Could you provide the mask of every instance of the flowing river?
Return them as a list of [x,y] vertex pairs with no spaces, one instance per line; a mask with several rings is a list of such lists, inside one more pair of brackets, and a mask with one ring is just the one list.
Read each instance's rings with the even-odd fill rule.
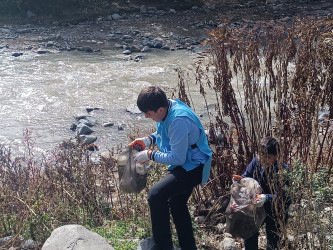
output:
[[[144,118],[143,114],[137,115],[126,112],[126,108],[136,103],[137,96],[142,88],[151,85],[157,85],[166,90],[167,94],[171,95],[171,89],[177,85],[178,79],[176,68],[181,67],[187,71],[195,61],[196,54],[187,50],[173,52],[161,50],[147,54],[142,61],[127,60],[116,50],[105,51],[94,53],[83,53],[77,51],[45,54],[27,53],[19,57],[14,57],[3,49],[0,53],[1,62],[0,67],[0,143],[10,147],[15,152],[24,152],[24,131],[30,131],[35,150],[39,152],[46,152],[63,141],[75,137],[75,133],[69,129],[71,124],[75,123],[74,117],[79,114],[87,114],[86,108],[101,108],[89,114],[97,119],[97,125],[92,128],[98,139],[96,143],[101,151],[116,147],[119,143],[129,143],[128,135],[136,128],[140,131],[147,130],[154,127],[154,122]],[[101,125],[106,122],[113,122],[114,126],[105,128]],[[124,126],[123,130],[118,130],[118,125]]]

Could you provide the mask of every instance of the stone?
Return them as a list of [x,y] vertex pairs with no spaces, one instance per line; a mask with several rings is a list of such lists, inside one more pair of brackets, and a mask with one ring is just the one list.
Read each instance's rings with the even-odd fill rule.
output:
[[136,45],[132,45],[131,47],[130,45],[130,51],[135,52],[140,52],[141,50],[141,48]]
[[147,33],[149,32],[145,33],[142,35],[146,38],[148,38],[152,36],[152,33]]
[[87,149],[90,151],[99,151],[99,147],[93,143],[90,144],[89,143]]
[[140,114],[142,113],[139,109],[136,104],[134,104],[130,105],[129,107],[127,107],[126,111],[131,113],[132,114]]
[[318,120],[321,122],[325,120],[325,119],[329,119],[329,111],[327,110],[320,110],[319,113]]
[[20,34],[22,34],[31,33],[31,29],[27,28],[23,28],[21,29],[17,29],[16,32]]
[[93,52],[93,49],[89,47],[85,46],[83,47],[78,47],[77,49],[78,51],[89,52]]
[[54,42],[52,41],[48,41],[45,45],[45,47],[50,47],[54,46]]
[[88,107],[90,108],[86,108],[86,111],[89,113],[95,110],[101,110],[101,108],[94,108],[90,107],[92,108]]
[[25,241],[21,249],[25,250],[26,249],[36,249],[38,247],[38,243],[31,239],[29,239]]
[[154,43],[154,48],[162,48],[163,45],[162,42],[158,42]]
[[104,122],[102,126],[105,127],[110,127],[114,126],[114,123],[112,122],[106,122],[105,124]]
[[147,7],[144,5],[143,4],[140,8],[141,15],[142,14],[147,14],[148,10],[147,12]]
[[117,34],[110,33],[112,34],[108,34],[106,37],[108,38],[106,39],[113,40],[117,38],[116,35]]
[[144,44],[145,48],[146,46],[150,48],[154,48],[154,42],[150,41],[145,41]]
[[89,117],[84,118],[86,119],[80,119],[78,123],[78,127],[82,126],[83,125],[87,125],[85,126],[91,127],[95,126],[97,124],[97,120],[95,118]]
[[152,49],[148,47],[150,46],[144,46],[142,50],[140,51],[143,52],[150,52],[151,50]]
[[206,216],[197,216],[199,217],[195,217],[194,221],[199,224],[205,223],[204,222],[206,218]]
[[226,237],[220,242],[219,247],[219,249],[230,250],[238,250],[240,249],[236,246],[235,241],[233,238]]
[[143,54],[139,54],[135,56],[134,60],[141,60],[145,57],[144,56]]
[[88,115],[86,114],[79,114],[75,116],[75,119],[78,121],[82,119],[84,119],[88,117]]
[[90,127],[84,124],[79,124],[77,127],[78,134],[81,135],[88,135],[94,132]]
[[129,39],[133,39],[131,35],[123,35],[123,39],[122,37],[123,40]]
[[47,50],[40,48],[37,50],[37,54],[44,54],[48,53],[48,50]]
[[12,56],[17,57],[21,56],[22,55],[24,54],[21,52],[16,52],[12,54]]
[[158,15],[164,15],[165,13],[165,11],[163,10],[158,10],[154,13]]
[[112,14],[112,18],[113,20],[117,20],[121,18],[121,16],[120,15],[116,13],[117,14]]
[[82,143],[86,145],[88,145],[94,143],[97,139],[97,137],[96,136],[86,135],[80,135],[79,138]]
[[108,151],[105,151],[101,153],[100,156],[102,160],[106,160],[113,159],[112,153]]
[[127,124],[118,124],[118,129],[119,131],[123,131],[125,129],[126,125]]
[[0,31],[4,33],[11,33],[11,30],[6,28],[0,28]]
[[133,52],[130,50],[126,50],[122,52],[124,53],[122,54],[129,55]]
[[77,125],[74,123],[70,126],[70,130],[75,131],[77,129]]
[[9,48],[9,45],[7,44],[0,44],[0,49]]
[[13,237],[14,236],[6,236],[8,237],[1,238],[0,241],[0,247],[8,243]]
[[43,245],[42,250],[66,249],[79,250],[114,250],[114,248],[110,245],[108,243],[104,238],[96,233],[92,232],[88,230],[84,227],[80,225],[67,225],[58,228],[53,231],[50,236]]

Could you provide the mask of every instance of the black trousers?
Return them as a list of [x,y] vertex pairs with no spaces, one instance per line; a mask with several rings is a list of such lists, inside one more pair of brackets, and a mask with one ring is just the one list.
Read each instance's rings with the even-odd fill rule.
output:
[[175,225],[180,246],[182,250],[197,250],[193,233],[191,218],[188,209],[187,202],[195,186],[201,183],[203,166],[201,165],[192,170],[187,172],[186,170],[179,166],[172,170],[163,178],[153,185],[149,191],[148,196],[148,201],[150,208],[153,237],[157,248],[163,250],[168,250],[173,248],[170,226],[170,212],[171,214]]
[[[269,203],[265,204],[265,210],[267,215],[265,221],[264,221],[266,225],[266,237],[267,239],[266,250],[270,250],[279,249],[278,244],[280,243],[281,237],[280,225],[279,225],[277,216],[275,214],[272,210],[270,201]],[[259,234],[257,234],[245,240],[244,239],[245,250],[258,250],[258,240]],[[288,219],[288,215],[286,213],[285,219],[285,223],[286,223]]]

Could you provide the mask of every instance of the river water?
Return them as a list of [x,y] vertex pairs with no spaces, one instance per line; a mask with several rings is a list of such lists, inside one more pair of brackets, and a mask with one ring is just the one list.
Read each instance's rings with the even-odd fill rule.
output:
[[[19,152],[24,150],[24,138],[23,133],[27,128],[31,133],[35,151],[46,152],[63,141],[75,137],[75,133],[69,128],[75,122],[74,116],[86,113],[86,108],[101,108],[94,111],[89,115],[97,119],[97,125],[93,128],[94,134],[98,139],[96,143],[102,151],[115,147],[121,143],[129,143],[128,135],[133,134],[134,128],[144,131],[154,128],[154,122],[144,118],[143,114],[137,115],[126,112],[126,108],[136,103],[137,96],[142,88],[151,85],[157,85],[163,88],[170,95],[171,89],[177,85],[178,77],[175,69],[179,67],[189,71],[195,61],[196,54],[190,51],[160,51],[147,53],[142,61],[127,60],[116,50],[105,51],[93,53],[84,53],[76,51],[44,54],[26,53],[19,57],[13,57],[9,51],[3,50],[0,54],[1,61],[0,68],[0,143],[11,147],[12,151]],[[102,127],[104,122],[111,122],[116,125],[110,127]],[[123,131],[118,129],[118,124],[125,124]]]

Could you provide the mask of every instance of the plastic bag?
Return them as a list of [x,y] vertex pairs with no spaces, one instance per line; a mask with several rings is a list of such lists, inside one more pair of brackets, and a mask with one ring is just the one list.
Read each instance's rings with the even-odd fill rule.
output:
[[237,182],[233,183],[231,187],[231,196],[229,204],[226,210],[226,231],[231,234],[235,237],[240,237],[244,239],[247,239],[258,233],[261,226],[266,216],[266,214],[263,207],[255,207],[254,204],[255,197],[261,193],[262,189],[258,182],[252,178],[246,177]]
[[133,154],[137,151],[129,147],[118,155],[117,161],[119,180],[119,184],[120,190],[126,193],[139,193],[145,188],[147,180],[148,170],[149,167],[142,164],[136,162],[133,158]]

